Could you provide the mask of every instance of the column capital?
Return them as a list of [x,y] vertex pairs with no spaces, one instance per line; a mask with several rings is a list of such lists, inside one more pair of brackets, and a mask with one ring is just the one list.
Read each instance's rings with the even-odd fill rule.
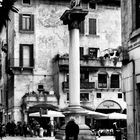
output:
[[60,18],[63,22],[64,26],[65,25],[69,24],[68,25],[69,30],[74,29],[79,29],[79,26],[80,22],[84,20],[86,15],[88,14],[88,10],[84,10],[80,7],[78,7],[68,10],[66,10]]

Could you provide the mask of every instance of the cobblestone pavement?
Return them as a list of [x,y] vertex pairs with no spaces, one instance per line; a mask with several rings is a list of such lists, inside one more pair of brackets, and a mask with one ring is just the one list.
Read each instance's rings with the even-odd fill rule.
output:
[[[44,138],[36,137],[19,137],[17,136],[13,137],[9,136],[11,137],[7,136],[2,138],[4,139],[2,140],[55,140],[55,138],[53,137],[42,137]],[[97,140],[115,140],[114,136],[101,136],[100,138],[98,137],[97,136]]]

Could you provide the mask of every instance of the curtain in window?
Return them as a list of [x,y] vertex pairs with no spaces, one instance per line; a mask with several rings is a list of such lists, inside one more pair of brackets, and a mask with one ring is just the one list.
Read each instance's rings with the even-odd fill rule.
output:
[[30,65],[30,60],[29,62],[30,58],[30,50],[29,46],[23,46],[23,66],[25,67],[29,67]]
[[21,44],[20,47],[20,66],[23,67],[33,67],[34,65],[34,60],[33,55],[34,57],[33,52],[33,45],[27,45],[29,44],[25,45],[27,44]]

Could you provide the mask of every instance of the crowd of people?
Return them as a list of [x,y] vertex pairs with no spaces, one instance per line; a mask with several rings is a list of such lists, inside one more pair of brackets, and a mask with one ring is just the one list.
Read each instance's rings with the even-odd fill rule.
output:
[[27,135],[32,137],[35,136],[41,136],[39,137],[45,136],[49,136],[51,135],[51,131],[52,127],[50,123],[46,124],[46,129],[42,129],[44,128],[39,124],[39,122],[34,119],[31,121],[30,122],[30,123],[23,122],[19,122],[15,123],[14,121],[11,121],[6,124],[4,124],[0,123],[0,137],[3,137],[7,135],[12,136],[22,136],[26,137]]

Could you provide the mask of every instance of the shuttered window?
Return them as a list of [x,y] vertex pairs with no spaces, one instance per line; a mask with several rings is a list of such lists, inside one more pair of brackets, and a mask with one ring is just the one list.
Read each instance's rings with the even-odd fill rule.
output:
[[80,59],[83,57],[84,53],[84,48],[82,47],[80,47]]
[[96,35],[96,19],[89,18],[89,34],[94,35]]
[[80,30],[79,28],[80,34],[84,34],[85,31],[84,26],[84,22],[83,20],[80,24]]
[[31,44],[32,45],[26,44],[20,44],[20,66],[23,67],[33,67],[34,65],[33,50],[33,45]]
[[136,29],[139,28],[140,28],[140,0],[136,0]]
[[34,31],[34,15],[26,14],[20,14],[19,17],[19,30],[22,31]]

